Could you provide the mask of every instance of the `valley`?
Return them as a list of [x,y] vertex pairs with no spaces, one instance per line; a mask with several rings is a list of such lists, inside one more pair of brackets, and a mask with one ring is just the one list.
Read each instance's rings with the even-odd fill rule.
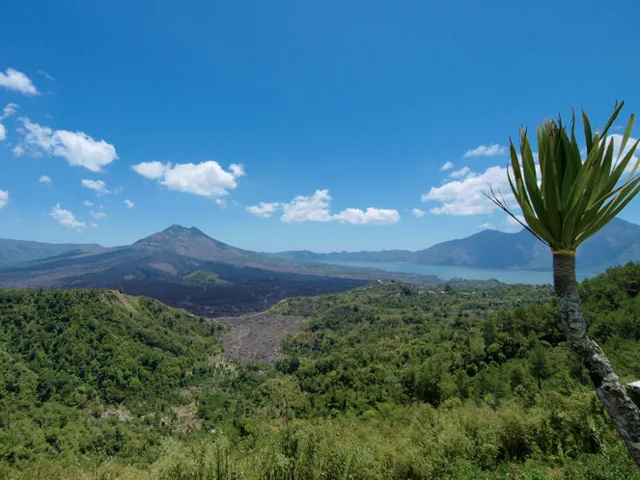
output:
[[238,317],[218,317],[215,321],[231,327],[223,338],[225,349],[225,354],[229,359],[245,363],[250,362],[273,364],[280,352],[283,340],[289,335],[295,334],[300,326],[300,319],[295,316],[285,316],[267,311]]
[[640,480],[640,133],[635,122],[640,97],[636,56],[639,2],[608,5],[597,2],[150,2],[6,1],[2,6],[0,81],[0,480]]
[[[631,460],[596,398],[584,368],[568,348],[560,330],[550,287],[473,282],[429,286],[390,281],[374,282],[345,292],[285,299],[261,313],[210,320],[150,299],[97,289],[0,291],[0,402],[0,477],[10,479],[39,477],[48,479],[125,478],[133,480],[264,478],[358,478],[373,480],[421,478],[462,479],[639,479]],[[640,277],[639,265],[629,264],[582,283],[580,288],[591,334],[602,344],[625,383],[638,377],[640,331],[637,324]]]

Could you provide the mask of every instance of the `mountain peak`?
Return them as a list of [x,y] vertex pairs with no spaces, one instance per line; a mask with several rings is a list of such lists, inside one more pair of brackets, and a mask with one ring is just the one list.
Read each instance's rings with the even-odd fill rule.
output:
[[[224,243],[210,237],[197,228],[193,227],[188,228],[178,224],[174,224],[163,230],[141,239],[134,243],[133,247],[137,249],[143,249],[149,252],[170,252],[181,255],[204,260],[219,261],[229,260],[231,256],[246,257],[246,252],[234,248]],[[227,263],[234,263],[230,261]]]
[[161,232],[158,233],[165,233],[175,235],[183,235],[188,234],[209,237],[196,227],[192,227],[188,228],[177,224],[173,224]]
[[189,230],[188,228],[181,225],[175,224],[173,224],[165,229],[160,233],[181,233]]
[[202,240],[204,239],[219,243],[195,227],[188,228],[177,224],[174,224],[163,230],[141,239],[134,243],[134,245],[157,246],[162,246],[166,247],[178,241],[183,242],[187,242],[194,241],[198,239]]

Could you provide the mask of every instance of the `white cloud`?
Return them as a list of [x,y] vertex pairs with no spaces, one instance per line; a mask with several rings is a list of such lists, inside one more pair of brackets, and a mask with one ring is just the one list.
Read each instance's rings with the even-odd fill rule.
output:
[[463,158],[478,157],[504,156],[508,153],[507,147],[496,144],[492,144],[490,145],[481,145],[474,149],[468,150],[463,156]]
[[81,181],[81,185],[86,188],[95,191],[99,195],[105,195],[111,193],[106,187],[105,182],[101,180],[97,180],[83,179]]
[[496,228],[493,224],[489,223],[486,223],[479,225],[479,227],[484,230],[496,230]]
[[396,223],[401,219],[397,210],[370,208],[363,210],[352,208],[348,208],[336,214],[330,214],[330,203],[332,199],[327,189],[317,191],[311,196],[297,196],[289,203],[269,203],[261,202],[257,205],[248,207],[247,211],[258,216],[269,217],[277,211],[282,210],[281,221],[288,223],[337,221],[354,225],[388,225]]
[[445,171],[450,169],[453,168],[453,163],[449,161],[446,162],[446,163],[442,165],[440,169],[441,171]]
[[449,175],[452,178],[462,178],[475,176],[475,173],[471,171],[472,170],[468,167],[466,166],[461,169],[453,172]]
[[508,183],[506,168],[494,165],[481,174],[474,173],[461,180],[455,180],[438,187],[432,187],[428,193],[422,195],[421,200],[425,202],[430,201],[440,202],[439,206],[430,209],[430,212],[439,215],[472,215],[492,213],[498,207],[486,197],[481,191],[487,191],[490,184],[496,192],[500,190],[509,204],[513,204],[514,198]]
[[128,199],[125,199],[124,202],[127,208],[132,208],[134,207],[134,203]]
[[24,145],[31,156],[40,156],[44,153],[49,155],[65,158],[70,166],[81,166],[98,173],[105,166],[118,159],[114,146],[103,140],[98,141],[83,132],[72,132],[64,130],[55,130],[32,122],[27,118],[23,116],[22,121],[25,129],[20,129],[24,136]]
[[72,132],[61,130],[57,130],[56,134],[60,144],[55,149],[54,154],[65,158],[71,166],[82,166],[94,172],[99,172],[102,168],[118,158],[115,147],[103,140],[97,141],[83,132]]
[[[522,227],[521,224],[508,214],[504,222],[505,226],[505,230],[511,232],[516,232],[520,231]],[[526,225],[526,221],[522,215],[516,215],[517,218]]]
[[89,225],[92,227],[90,228],[97,228],[98,226],[95,222],[91,222]]
[[326,222],[332,220],[331,214],[329,212],[329,206],[332,198],[329,194],[328,190],[318,190],[311,196],[296,196],[291,202],[282,204],[282,208],[284,212],[281,218],[283,222],[289,223],[293,223],[309,221],[313,221]]
[[425,215],[426,213],[425,211],[418,208],[414,208],[412,211],[412,214],[417,217],[421,217]]
[[173,166],[169,163],[165,164],[158,162],[144,162],[132,167],[137,173],[147,178],[160,180],[160,183],[170,189],[202,196],[217,198],[226,195],[238,185],[237,178],[245,175],[242,165],[236,164],[229,165],[230,171],[226,171],[216,161],[206,161],[198,164],[177,164]]
[[39,94],[37,89],[27,75],[12,68],[7,68],[4,74],[0,70],[0,86],[4,87],[10,90],[16,91],[25,95],[30,96]]
[[231,164],[229,168],[233,175],[236,177],[244,176],[245,174],[243,165],[239,164]]
[[248,212],[261,217],[267,218],[272,216],[281,207],[281,203],[270,203],[260,202],[258,205],[250,206],[246,208]]
[[198,164],[178,164],[173,167],[166,170],[164,174],[164,179],[161,183],[170,189],[194,194],[204,196],[219,197],[228,194],[228,190],[235,189],[237,186],[236,178],[245,174],[242,168],[232,168],[232,172],[226,172],[216,161],[208,161]]
[[0,190],[0,209],[2,208],[8,203],[9,199],[9,193],[6,191]]
[[50,216],[54,218],[60,225],[66,228],[72,228],[78,230],[80,233],[85,227],[86,229],[86,224],[75,219],[74,215],[70,211],[62,209],[59,203],[51,210]]
[[55,78],[46,72],[41,70],[37,70],[39,71],[37,72],[46,78],[51,81],[55,81]]
[[39,182],[42,183],[49,185],[53,182],[52,181],[50,177],[44,175],[39,178]]
[[98,212],[90,211],[90,216],[95,219],[100,219],[108,217],[106,216],[108,215],[104,212]]
[[12,149],[13,154],[17,157],[21,157],[25,152],[24,148],[19,144]]
[[[520,226],[520,223],[515,219],[512,216],[508,215],[506,221],[508,225],[516,226]],[[521,222],[526,224],[524,216],[520,215],[516,215],[516,216]]]
[[367,224],[374,225],[389,225],[394,224],[400,221],[400,215],[397,210],[387,209],[368,208],[364,211],[352,208],[347,208],[347,209],[333,216],[332,218],[343,223],[348,223],[354,225],[363,225]]
[[15,113],[19,107],[17,104],[13,103],[8,103],[3,109],[2,115],[0,115],[0,120],[3,120],[15,114]]
[[[15,114],[18,108],[18,104],[10,103],[3,108],[2,115],[0,115],[0,121],[1,121]],[[6,140],[6,127],[2,124],[0,124],[0,141]]]
[[94,203],[90,201],[86,200],[83,203],[84,206],[90,207],[94,206]]
[[[489,184],[496,192],[500,191],[509,205],[515,210],[519,210],[512,193],[508,181],[506,168],[498,166],[489,167],[484,173],[476,173],[467,167],[452,173],[449,177],[457,179],[448,182],[438,187],[434,187],[426,194],[421,196],[422,201],[435,201],[441,204],[429,210],[431,213],[449,215],[473,215],[490,213],[496,210],[497,206],[491,202],[483,195],[482,191],[489,191]],[[499,150],[500,146],[492,145],[488,147],[482,146],[471,152],[477,152],[468,156],[486,155]],[[622,134],[613,134],[607,137],[608,142],[611,138],[614,142],[614,158],[618,157]],[[515,228],[520,226],[513,218],[509,217],[506,222],[507,226]],[[622,155],[626,154],[634,143],[636,139],[630,138]],[[540,183],[541,175],[539,165],[535,164],[538,181]],[[635,164],[633,160],[625,171],[629,173]],[[534,153],[533,157],[537,159],[537,153]],[[636,173],[640,173],[640,168]]]
[[151,179],[159,179],[163,177],[166,169],[171,167],[171,163],[163,164],[158,161],[154,161],[150,162],[143,162],[139,164],[132,166],[132,169],[142,176]]
[[22,121],[24,128],[20,128],[19,130],[24,136],[24,143],[28,150],[29,149],[28,153],[33,156],[41,156],[45,153],[50,154],[55,150],[57,142],[54,132],[50,127],[43,127],[37,124],[33,123],[27,118],[23,116]]

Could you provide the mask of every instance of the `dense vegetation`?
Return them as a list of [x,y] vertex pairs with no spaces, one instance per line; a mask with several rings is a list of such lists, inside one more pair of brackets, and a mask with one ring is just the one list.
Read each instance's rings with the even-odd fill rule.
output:
[[226,283],[218,274],[207,271],[200,270],[189,273],[185,278],[195,283],[210,284],[222,283]]
[[[273,311],[306,318],[302,331],[286,338],[277,365],[231,365],[217,355],[216,324],[154,302],[101,291],[0,292],[0,369],[0,476],[20,478],[241,479],[565,479],[640,479],[639,473],[595,396],[586,371],[565,344],[549,287],[513,286],[462,282],[436,288],[391,282],[378,282],[346,293],[281,301]],[[601,343],[625,382],[640,377],[640,266],[629,264],[582,283],[581,292],[591,334]]]
[[220,328],[217,324],[146,298],[127,297],[116,292],[95,290],[59,291],[32,291],[0,291],[0,460],[16,467],[26,466],[35,460],[63,455],[66,461],[101,459],[117,454],[135,462],[147,462],[146,452],[160,442],[170,407],[181,403],[180,390],[196,382],[210,369],[211,359],[221,352],[221,344],[215,337]]

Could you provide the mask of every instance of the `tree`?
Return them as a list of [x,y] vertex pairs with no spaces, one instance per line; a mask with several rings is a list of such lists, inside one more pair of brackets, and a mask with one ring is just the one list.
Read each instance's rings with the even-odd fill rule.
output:
[[569,345],[584,361],[600,399],[636,462],[640,467],[640,410],[631,399],[601,347],[588,335],[575,275],[575,254],[579,245],[598,231],[617,215],[640,192],[640,176],[635,176],[640,160],[633,157],[639,141],[626,148],[634,122],[634,114],[628,121],[615,161],[613,139],[607,140],[607,133],[623,107],[624,102],[616,105],[613,113],[601,133],[593,133],[587,115],[582,112],[587,155],[583,162],[575,133],[575,115],[568,130],[562,119],[545,121],[537,129],[540,178],[537,173],[534,157],[525,128],[521,129],[520,156],[510,140],[510,156],[513,175],[509,170],[508,179],[515,199],[522,210],[523,217],[516,215],[501,193],[492,189],[485,195],[539,240],[549,246],[553,255],[554,288],[557,296],[561,324]]
[[548,355],[546,349],[539,340],[528,353],[527,357],[529,362],[529,367],[532,374],[537,379],[538,389],[541,389],[541,380],[549,376],[549,364]]

